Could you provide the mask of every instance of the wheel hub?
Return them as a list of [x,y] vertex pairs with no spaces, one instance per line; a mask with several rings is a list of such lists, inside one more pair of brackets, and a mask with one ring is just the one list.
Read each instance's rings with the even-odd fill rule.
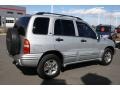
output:
[[105,60],[107,63],[111,61],[112,60],[112,56],[110,52],[106,52],[105,56]]
[[58,65],[56,61],[54,60],[48,60],[44,65],[44,72],[48,75],[52,75],[56,73],[58,68]]

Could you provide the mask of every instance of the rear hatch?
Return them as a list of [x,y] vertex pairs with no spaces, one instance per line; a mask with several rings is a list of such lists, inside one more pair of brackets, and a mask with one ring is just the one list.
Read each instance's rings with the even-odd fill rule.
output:
[[25,16],[20,18],[16,21],[16,22],[13,28],[15,28],[15,30],[17,30],[19,37],[20,35],[20,39],[21,45],[20,46],[21,48],[20,53],[24,53],[24,47],[23,49],[26,38],[25,36],[26,36],[27,29],[29,21],[31,17],[29,16]]

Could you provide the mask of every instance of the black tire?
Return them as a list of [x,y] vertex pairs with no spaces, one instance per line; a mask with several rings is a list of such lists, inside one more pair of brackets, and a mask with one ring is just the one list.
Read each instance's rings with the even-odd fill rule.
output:
[[6,43],[7,49],[9,54],[15,56],[13,55],[19,54],[20,50],[21,41],[20,40],[20,35],[19,37],[18,33],[16,29],[8,29],[7,32],[6,39]]
[[[113,53],[111,49],[107,48],[106,48],[103,55],[102,60],[100,64],[103,65],[109,65],[112,61],[113,57]],[[105,58],[107,55],[108,52],[111,56],[110,55],[110,59],[106,60],[108,59]]]
[[[43,56],[43,57],[39,63],[37,68],[37,72],[40,78],[41,77],[43,79],[53,79],[53,78],[58,76],[60,74],[61,68],[61,62],[59,58],[60,57],[55,56],[57,55],[51,54],[50,54]],[[47,62],[51,60],[54,60],[57,64],[58,67],[57,68],[56,72],[54,74],[48,75],[47,72],[44,71],[45,68],[44,68]]]

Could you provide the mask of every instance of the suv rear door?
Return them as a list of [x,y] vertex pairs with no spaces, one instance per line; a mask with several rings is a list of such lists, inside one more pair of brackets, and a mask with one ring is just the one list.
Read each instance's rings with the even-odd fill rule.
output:
[[74,26],[74,22],[71,20],[66,20],[58,19],[55,21],[54,32],[54,42],[55,48],[63,54],[65,59],[64,62],[65,63],[75,62],[76,60],[77,52],[78,47],[79,49],[78,43],[79,45],[79,39],[77,39],[76,34],[75,28]]
[[91,28],[90,26],[83,22],[76,22],[77,27],[78,29],[79,39],[78,43],[79,41],[79,46],[80,44],[78,55],[79,53],[78,57],[78,60],[87,60],[94,59],[99,57],[99,47],[97,38],[95,33]]

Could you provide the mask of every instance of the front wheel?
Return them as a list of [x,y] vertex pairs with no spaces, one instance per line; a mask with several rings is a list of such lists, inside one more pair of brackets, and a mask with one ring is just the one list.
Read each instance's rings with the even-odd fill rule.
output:
[[43,79],[51,79],[59,75],[60,74],[61,66],[61,62],[59,58],[60,57],[55,56],[57,55],[51,54],[47,54],[49,55],[45,55],[41,60],[38,65],[37,70],[39,76]]
[[105,49],[102,59],[101,64],[104,65],[109,65],[112,61],[113,57],[113,53],[111,49],[107,48],[108,49]]

